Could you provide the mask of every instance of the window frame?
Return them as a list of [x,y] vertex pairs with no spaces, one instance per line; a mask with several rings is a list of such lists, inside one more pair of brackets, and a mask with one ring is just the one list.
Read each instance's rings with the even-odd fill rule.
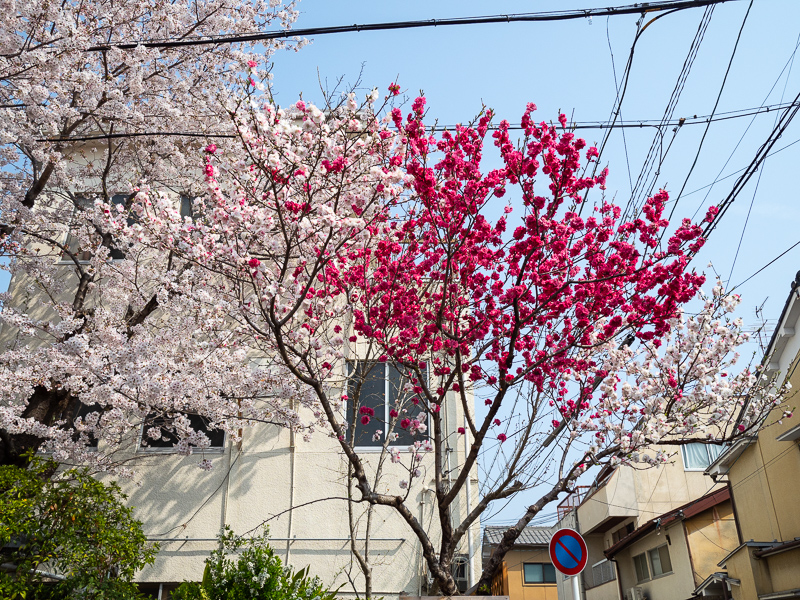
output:
[[[371,370],[383,364],[384,372],[383,377],[384,381],[383,402],[384,413],[378,417],[376,409],[376,417],[381,418],[384,425],[382,441],[367,445],[359,444],[359,437],[357,432],[354,446],[355,450],[362,453],[378,453],[383,451],[388,433],[387,427],[390,420],[391,376],[390,368],[395,364],[389,360],[382,362],[377,360],[369,361],[354,360],[347,360],[347,381],[345,389],[348,396],[345,415],[349,426],[355,409],[354,401],[350,397],[350,377],[361,362],[375,362]],[[388,449],[406,449],[409,445],[408,440],[402,441],[398,440],[385,446]],[[356,415],[354,426],[358,431],[358,427],[367,427],[360,424],[360,416]],[[398,434],[398,429],[402,430],[399,425],[401,417],[398,417],[393,432]],[[426,412],[425,426],[430,426],[430,419]],[[428,435],[414,437],[420,441],[427,439]],[[429,373],[427,366],[424,371],[429,384]],[[371,435],[367,438],[371,441]],[[419,411],[423,412],[422,406]]]
[[[666,543],[650,549],[646,552],[649,565],[652,574],[651,579],[653,579],[669,575],[674,573],[668,547]],[[669,571],[661,571],[660,573],[656,574],[655,566],[652,559],[652,553],[657,553],[659,557],[659,568],[663,570],[663,559],[661,555],[661,549],[665,549],[667,559],[669,563]]]
[[[725,449],[723,445],[719,444],[707,444],[700,442],[692,442],[680,446],[681,452],[681,456],[683,463],[684,471],[689,472],[704,472],[719,456]],[[688,466],[687,455],[686,453],[688,446],[699,446],[703,446],[706,453],[706,457],[708,461],[704,466],[694,467],[696,466]],[[718,449],[715,455],[712,456],[711,447]]]
[[[76,256],[78,264],[87,264],[91,261],[92,255],[91,251],[87,250],[71,249],[71,241],[74,237],[68,229],[64,240],[63,246],[69,249]],[[124,205],[131,198],[131,194],[113,194],[110,198],[112,205]],[[113,262],[124,260],[126,253],[112,246],[109,250],[109,261]],[[86,196],[78,195],[76,197],[77,203],[84,203],[84,209],[90,209],[94,202],[91,194]],[[59,259],[59,264],[74,264],[74,260],[62,251],[61,255]],[[73,208],[73,218],[75,215],[78,208]],[[115,252],[122,254],[122,256],[114,256]],[[121,202],[114,201],[121,198]]]
[[[650,581],[652,578],[650,574],[650,569],[648,560],[647,551],[645,551],[636,555],[632,556],[632,560],[634,567],[634,571],[636,579],[637,584],[645,582]],[[638,566],[637,559],[641,559],[643,565],[646,572],[645,577],[640,579],[639,575],[640,575]]]
[[[548,562],[523,562],[522,567],[522,582],[524,586],[530,586],[553,585],[558,583],[558,579],[554,565]],[[528,581],[527,579],[526,566],[537,566],[541,567],[541,575],[542,581]],[[549,566],[552,573],[552,581],[548,581],[548,576],[547,567]]]
[[[178,454],[175,446],[151,446],[149,440],[147,445],[142,445],[146,438],[145,428],[156,426],[152,423],[148,423],[148,419],[152,418],[152,415],[148,415],[142,422],[139,428],[139,434],[137,440],[136,453],[147,454]],[[228,440],[228,436],[227,432],[223,430],[219,430],[223,435],[221,444],[218,446],[212,445],[207,448],[198,448],[192,445],[192,455],[196,452],[202,453],[223,454],[226,448]],[[203,415],[199,415],[192,413],[182,413],[191,419],[193,417],[204,419]],[[175,417],[182,412],[180,411],[175,411]],[[208,435],[207,429],[201,430]]]

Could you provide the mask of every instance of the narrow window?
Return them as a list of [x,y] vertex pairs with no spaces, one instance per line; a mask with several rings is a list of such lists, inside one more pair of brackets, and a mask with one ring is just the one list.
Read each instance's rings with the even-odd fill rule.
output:
[[672,572],[672,567],[667,544],[648,551],[652,572],[654,577]]
[[642,553],[633,557],[637,583],[649,580],[650,578],[647,562],[646,554]]
[[[397,436],[392,445],[407,446],[428,436],[418,434],[412,435],[408,429],[401,426],[403,419],[415,419],[423,410],[419,396],[408,388],[414,386],[411,374],[393,364],[374,361],[363,361],[349,364],[350,377],[348,381],[349,415],[349,422],[355,425],[355,446],[366,447],[382,447],[393,423],[392,433]],[[397,417],[392,416],[392,410],[397,411]],[[428,372],[423,369],[423,377]]]

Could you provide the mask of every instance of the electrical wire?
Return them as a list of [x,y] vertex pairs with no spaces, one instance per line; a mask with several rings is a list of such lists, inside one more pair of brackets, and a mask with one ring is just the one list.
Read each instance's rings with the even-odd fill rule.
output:
[[735,183],[729,194],[718,206],[718,211],[704,229],[702,237],[707,238],[716,227],[733,202],[767,157],[769,153],[788,127],[800,108],[800,94],[797,94],[791,107],[786,109],[779,117],[777,123],[766,140],[759,149],[755,156]]
[[[692,216],[693,221],[698,213],[705,204],[715,184],[720,181],[729,178],[733,174],[720,178],[721,174],[727,166],[742,142],[755,120],[754,116],[742,134],[723,165],[720,169],[714,181],[707,185],[685,194],[684,197],[706,188],[710,188],[695,211]],[[800,35],[797,42],[789,58],[776,78],[770,89],[765,96],[762,102],[763,107],[765,104],[786,70],[793,62],[798,49],[800,46]],[[744,169],[737,170],[734,174],[739,172]],[[797,142],[793,142],[790,146]],[[789,146],[785,146],[782,150]],[[788,76],[786,81],[788,82]]]
[[[625,211],[625,216],[637,214],[640,209],[638,205],[651,195],[664,162],[675,138],[682,125],[677,125],[673,131],[673,137],[665,153],[663,149],[664,130],[668,128],[690,73],[711,20],[715,6],[710,6],[705,10],[669,100],[663,116],[652,142],[643,162],[636,184],[632,189],[631,196]],[[652,181],[648,184],[652,170],[656,169]],[[658,167],[656,168],[656,157],[657,151],[659,155]]]
[[[736,263],[743,241],[752,210],[764,171],[763,167],[759,172],[759,174],[751,200],[734,257],[732,263],[727,282],[729,284],[731,280]],[[797,48],[797,44],[800,44],[800,34],[795,49],[790,58],[789,68],[781,95],[781,103],[783,101],[788,83],[790,79]],[[777,123],[777,116],[774,126]]]
[[[748,167],[743,167],[743,168],[736,170],[725,176],[720,178],[719,177],[710,183],[700,187],[692,191],[684,194],[684,198],[691,195],[713,186],[719,182],[730,178],[746,169]],[[800,142],[800,137],[798,139],[782,147],[767,155],[768,158],[783,151]]]
[[[725,112],[713,117],[709,115],[682,118],[666,122],[656,119],[645,119],[614,123],[613,121],[586,121],[569,123],[568,128],[572,130],[581,130],[596,129],[609,130],[617,128],[657,128],[674,126],[679,127],[731,120],[751,116],[756,116],[774,111],[793,107],[797,102],[790,102]],[[69,142],[92,141],[145,137],[162,137],[166,136],[217,139],[230,139],[238,137],[234,134],[191,132],[171,132],[156,131],[152,132],[136,132],[48,138],[37,139],[38,142]],[[456,125],[438,125],[429,129],[433,131],[455,130]],[[490,125],[486,130],[493,131],[498,129],[500,125]],[[509,126],[509,130],[522,130],[522,126]],[[690,195],[709,186],[704,186],[686,194]],[[723,180],[731,175],[719,180]]]
[[[712,112],[712,119],[717,109],[729,75],[739,44],[741,37],[753,4],[753,0],[750,0],[748,7],[743,20],[732,51]],[[671,220],[677,206],[695,167],[698,161],[707,134],[710,128],[710,119],[701,138],[695,157],[687,175],[672,207],[668,220]]]
[[796,247],[800,245],[800,240],[786,250],[770,261],[744,280],[731,288],[731,292],[749,281],[754,277],[770,266],[789,252]]
[[[617,78],[615,62],[612,44],[611,45],[609,26],[610,18],[606,18],[606,36],[611,60],[612,72],[614,79],[615,90],[619,91],[619,84]],[[622,133],[623,146],[625,155],[627,172],[630,186],[631,188],[631,193],[633,193],[633,185],[631,173],[629,153],[628,150],[624,127]],[[620,110],[620,117],[622,116]]]
[[150,40],[91,46],[86,50],[92,52],[113,49],[134,49],[140,46],[150,48],[172,48],[229,43],[256,42],[268,40],[316,36],[333,34],[435,27],[522,22],[549,22],[607,16],[617,16],[669,10],[674,11],[702,7],[741,0],[663,0],[615,7],[575,9],[570,10],[471,17],[402,21],[282,30],[212,36],[200,36],[193,38]]

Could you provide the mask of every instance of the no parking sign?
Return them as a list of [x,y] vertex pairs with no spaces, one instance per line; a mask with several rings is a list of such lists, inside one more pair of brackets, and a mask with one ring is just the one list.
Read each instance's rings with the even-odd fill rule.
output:
[[552,563],[558,571],[565,575],[571,576],[579,574],[586,566],[588,559],[588,554],[586,544],[581,535],[572,529],[565,528],[557,531],[553,536],[550,542],[549,549],[549,553]]

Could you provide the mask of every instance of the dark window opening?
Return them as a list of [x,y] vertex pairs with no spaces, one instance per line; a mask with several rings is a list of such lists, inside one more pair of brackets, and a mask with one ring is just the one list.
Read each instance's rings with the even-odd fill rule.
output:
[[524,584],[556,583],[556,576],[555,567],[550,563],[524,563],[523,566]]
[[[141,445],[144,450],[151,449],[173,449],[180,439],[173,423],[175,415],[163,415],[149,414],[145,420],[143,428]],[[191,428],[196,431],[202,431],[210,441],[210,448],[223,448],[226,433],[221,429],[211,429],[207,418],[203,416],[194,414],[187,414]],[[151,434],[155,427],[160,435],[154,438]]]
[[[392,441],[392,445],[408,446],[416,441],[426,439],[428,435],[411,435],[408,429],[402,428],[400,424],[402,420],[416,418],[423,409],[417,393],[402,390],[408,384],[413,385],[405,369],[401,370],[393,364],[374,361],[362,361],[355,364],[349,363],[350,378],[348,382],[349,420],[351,424],[355,423],[355,446],[368,447],[379,447],[384,444],[392,419],[390,411],[396,410],[398,414],[392,433],[397,434],[396,440]],[[368,409],[373,411],[367,424],[362,423],[363,416],[362,409]],[[427,369],[422,369],[423,377],[427,377]],[[361,381],[360,394],[356,391]],[[376,430],[381,430],[381,435],[376,435]],[[418,399],[418,404],[414,404],[414,399]]]

